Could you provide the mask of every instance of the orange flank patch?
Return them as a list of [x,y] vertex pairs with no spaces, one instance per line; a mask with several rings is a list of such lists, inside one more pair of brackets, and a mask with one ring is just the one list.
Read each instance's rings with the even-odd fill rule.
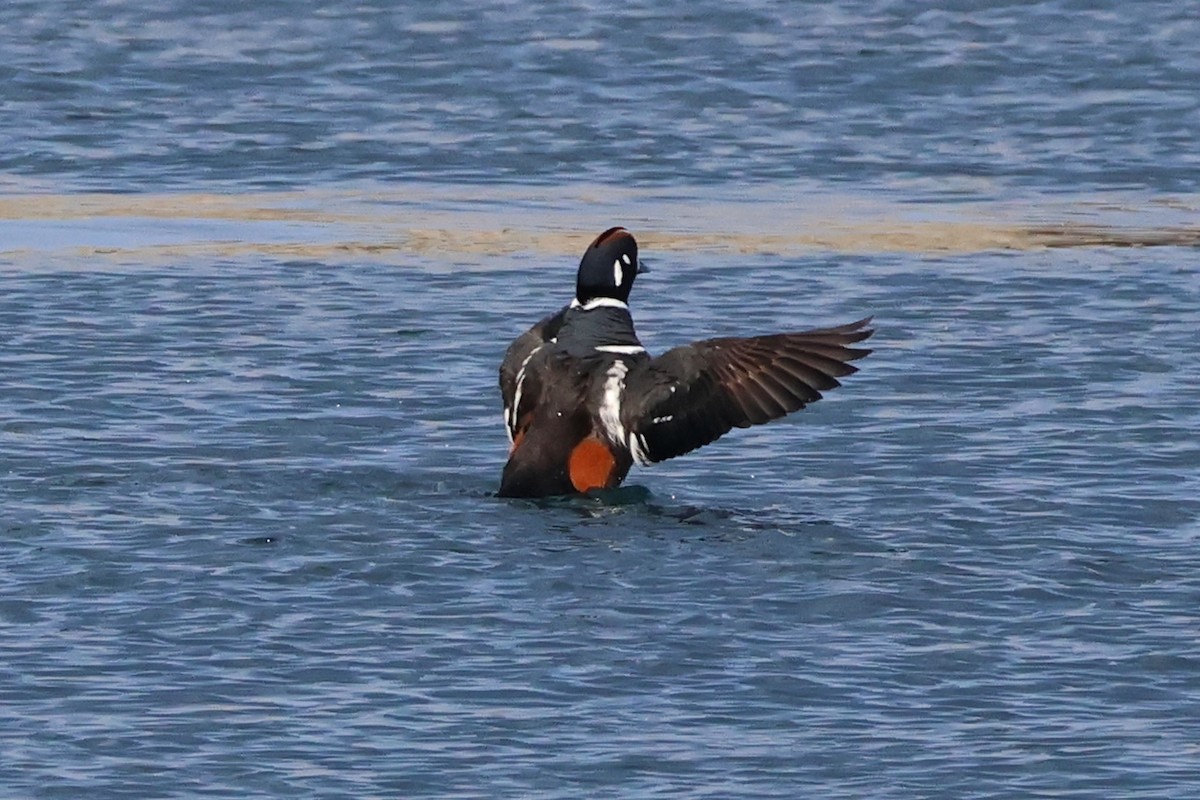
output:
[[568,461],[568,474],[573,485],[577,491],[584,492],[598,488],[607,488],[614,471],[616,460],[609,448],[597,438],[590,437],[585,439],[571,451]]
[[510,455],[517,450],[525,435],[525,431],[519,429],[513,438],[509,453]]

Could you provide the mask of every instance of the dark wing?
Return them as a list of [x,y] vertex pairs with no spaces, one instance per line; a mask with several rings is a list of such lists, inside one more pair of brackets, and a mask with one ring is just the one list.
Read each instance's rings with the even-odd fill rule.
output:
[[734,427],[746,427],[777,419],[823,397],[821,392],[841,385],[837,379],[858,371],[849,362],[866,356],[872,351],[848,346],[872,336],[868,318],[850,324],[832,328],[754,337],[711,339],[672,349],[628,375],[621,417],[636,457],[644,463],[657,462],[681,455],[717,439]]
[[535,401],[538,393],[522,391],[523,370],[532,355],[542,346],[557,336],[567,308],[565,307],[559,311],[544,318],[514,340],[507,350],[499,370],[499,383],[504,406],[504,416],[510,440],[516,436],[520,420],[524,419],[531,410],[530,404]]

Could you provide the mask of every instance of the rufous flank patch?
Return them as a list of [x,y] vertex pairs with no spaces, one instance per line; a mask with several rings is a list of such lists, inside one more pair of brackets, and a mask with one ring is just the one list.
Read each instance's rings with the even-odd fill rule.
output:
[[568,474],[573,485],[577,491],[584,492],[599,488],[608,488],[615,467],[616,461],[608,446],[595,437],[588,437],[573,448],[568,459]]

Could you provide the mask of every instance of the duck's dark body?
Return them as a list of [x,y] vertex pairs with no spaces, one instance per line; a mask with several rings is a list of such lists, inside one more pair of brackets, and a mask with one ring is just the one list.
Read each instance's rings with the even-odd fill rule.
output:
[[617,227],[602,234],[589,248],[580,264],[576,301],[519,336],[508,349],[500,369],[500,388],[504,400],[506,425],[513,444],[498,494],[513,497],[543,497],[619,486],[634,462],[647,464],[671,458],[711,442],[734,427],[745,427],[776,419],[822,397],[819,392],[839,386],[837,379],[857,370],[848,363],[871,351],[847,347],[872,335],[866,320],[835,328],[744,338],[712,339],[675,348],[656,358],[650,357],[638,341],[626,302],[637,267],[637,244],[627,231]]

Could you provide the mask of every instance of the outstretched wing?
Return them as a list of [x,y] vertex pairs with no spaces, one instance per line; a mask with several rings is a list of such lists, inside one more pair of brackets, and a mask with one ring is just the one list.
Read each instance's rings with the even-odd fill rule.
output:
[[841,385],[837,379],[857,371],[849,362],[866,356],[872,351],[848,346],[872,336],[868,318],[840,327],[745,338],[723,338],[707,340],[672,349],[628,375],[621,417],[636,458],[642,463],[652,463],[678,456],[711,442],[735,427],[747,427],[777,419],[823,397],[821,392]]
[[504,406],[504,416],[509,439],[513,440],[528,418],[539,392],[527,391],[524,371],[532,356],[537,350],[557,336],[567,307],[544,318],[514,340],[507,350],[499,370],[499,383]]

